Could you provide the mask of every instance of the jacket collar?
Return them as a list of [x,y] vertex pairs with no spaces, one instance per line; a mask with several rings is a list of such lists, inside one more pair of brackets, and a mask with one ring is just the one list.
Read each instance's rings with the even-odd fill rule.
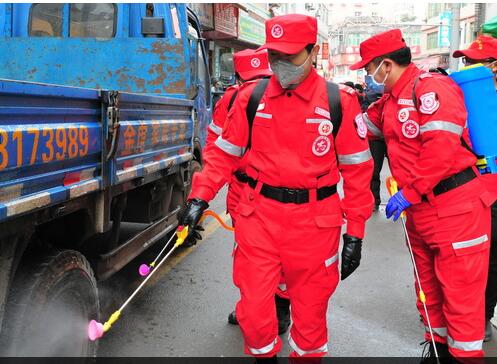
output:
[[411,63],[405,70],[395,84],[391,92],[392,96],[396,98],[398,98],[400,94],[410,82],[411,81],[417,76],[423,72],[423,71],[418,68],[417,67],[414,63]]

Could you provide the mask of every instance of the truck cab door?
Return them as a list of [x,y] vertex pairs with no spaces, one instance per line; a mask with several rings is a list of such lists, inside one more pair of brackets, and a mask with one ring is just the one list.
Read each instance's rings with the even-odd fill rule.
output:
[[[188,13],[189,28],[190,30],[189,34],[196,42],[196,56],[194,57],[192,52],[192,60],[194,59],[196,64],[192,65],[195,69],[196,80],[195,80],[197,92],[195,98],[195,134],[194,139],[195,149],[202,150],[205,144],[207,128],[212,118],[212,96],[210,86],[210,79],[208,63],[208,58],[203,39],[202,40],[199,22],[195,14],[189,8]],[[197,157],[200,163],[202,159]]]

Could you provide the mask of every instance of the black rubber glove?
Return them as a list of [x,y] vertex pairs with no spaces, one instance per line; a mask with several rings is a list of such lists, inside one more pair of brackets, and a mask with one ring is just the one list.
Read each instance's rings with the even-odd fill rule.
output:
[[199,198],[195,198],[188,201],[185,210],[181,214],[179,220],[179,225],[184,226],[188,226],[189,232],[188,236],[185,242],[185,246],[191,246],[196,244],[197,240],[201,240],[202,237],[199,231],[204,231],[203,227],[198,224],[203,213],[209,206],[207,202]]
[[343,237],[344,244],[343,244],[341,264],[341,280],[344,280],[358,268],[360,264],[362,244],[362,239],[357,238],[348,234],[344,234]]

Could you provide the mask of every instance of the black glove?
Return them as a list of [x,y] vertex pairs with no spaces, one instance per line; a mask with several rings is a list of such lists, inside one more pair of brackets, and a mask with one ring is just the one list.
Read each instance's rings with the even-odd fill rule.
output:
[[195,198],[188,201],[185,209],[181,215],[179,219],[179,225],[184,226],[188,226],[189,231],[187,239],[185,241],[185,246],[191,246],[196,244],[197,240],[201,240],[203,238],[199,232],[204,230],[202,226],[198,225],[198,224],[203,213],[209,206],[207,202],[199,198]]
[[341,264],[341,280],[344,280],[358,268],[360,264],[362,243],[363,240],[347,234],[344,234],[343,237],[344,244],[343,244]]

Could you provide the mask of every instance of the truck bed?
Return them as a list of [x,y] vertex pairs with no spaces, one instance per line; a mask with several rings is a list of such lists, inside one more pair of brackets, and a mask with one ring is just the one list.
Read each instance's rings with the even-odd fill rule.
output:
[[[191,117],[193,101],[157,96],[147,96],[129,93],[120,94],[110,91],[16,81],[0,79],[0,222],[22,214],[82,196],[97,191],[103,191],[124,182],[156,173],[189,161],[192,157],[193,124]],[[115,151],[111,154],[110,126],[114,123],[119,126],[115,141]],[[116,119],[110,120],[109,108],[114,108]],[[118,95],[114,104],[110,101],[109,94]]]

